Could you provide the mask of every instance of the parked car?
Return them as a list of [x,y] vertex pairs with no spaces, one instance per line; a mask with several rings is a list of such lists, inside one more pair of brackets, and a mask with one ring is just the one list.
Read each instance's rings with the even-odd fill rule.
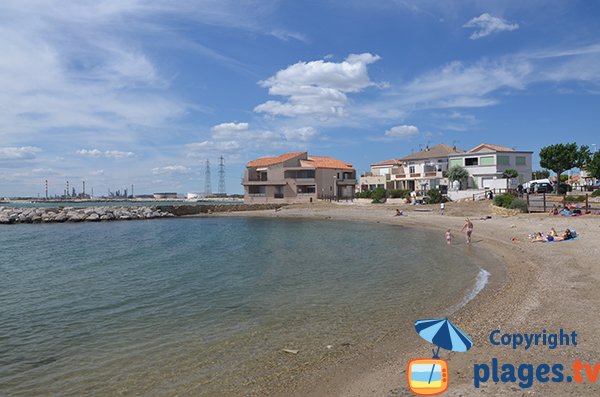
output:
[[542,182],[544,183],[538,183],[536,182],[531,184],[527,190],[527,192],[531,194],[536,193],[551,193],[554,189],[552,184],[550,183]]
[[535,188],[538,187],[538,190],[540,185],[543,185],[544,187],[540,193],[542,193],[544,189],[548,190],[547,186],[551,186],[549,191],[553,191],[553,186],[551,181],[548,178],[544,179],[532,180],[523,184],[523,190],[525,193],[529,193],[531,194],[536,193]]

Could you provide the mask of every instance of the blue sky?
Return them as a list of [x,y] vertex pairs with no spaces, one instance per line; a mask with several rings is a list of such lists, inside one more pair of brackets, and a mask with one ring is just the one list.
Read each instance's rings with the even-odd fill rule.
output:
[[240,179],[246,162],[254,158],[301,150],[349,161],[362,173],[374,162],[403,156],[429,144],[445,143],[468,149],[485,142],[537,152],[542,146],[557,143],[599,144],[600,74],[600,2],[588,1],[399,1],[348,1],[110,0],[61,1],[57,0],[2,0],[0,8],[0,196],[43,195],[45,178],[51,195],[61,193],[67,180],[80,191],[82,180],[99,195],[135,184],[135,193],[204,191],[204,161],[211,160],[213,190],[217,190],[217,163],[220,155],[225,157],[228,193],[241,193]]

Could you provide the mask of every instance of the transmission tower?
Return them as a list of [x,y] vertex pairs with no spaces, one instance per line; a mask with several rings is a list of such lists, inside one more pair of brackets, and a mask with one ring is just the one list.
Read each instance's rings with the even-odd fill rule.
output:
[[206,160],[205,179],[205,197],[212,195],[211,180],[210,164],[209,160]]
[[219,161],[220,159],[219,168],[219,182],[218,191],[219,195],[226,195],[225,179],[225,175],[224,160],[223,156],[220,156]]

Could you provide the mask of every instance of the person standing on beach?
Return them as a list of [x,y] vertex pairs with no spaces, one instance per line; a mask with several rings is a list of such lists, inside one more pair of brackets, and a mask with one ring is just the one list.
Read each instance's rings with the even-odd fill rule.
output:
[[445,203],[443,202],[441,203],[440,204],[440,215],[444,215],[445,213]]
[[466,229],[466,237],[467,243],[471,243],[471,237],[473,229],[473,224],[469,218],[467,218],[469,217],[465,218],[465,223],[461,231],[465,231]]
[[450,245],[452,241],[454,236],[452,235],[451,230],[452,229],[447,229],[446,234],[445,232],[445,237],[448,245]]

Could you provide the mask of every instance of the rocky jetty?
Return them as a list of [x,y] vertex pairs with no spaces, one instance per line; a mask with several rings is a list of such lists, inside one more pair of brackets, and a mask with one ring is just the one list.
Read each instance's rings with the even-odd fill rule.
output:
[[79,222],[93,222],[119,220],[152,219],[156,218],[173,217],[176,216],[169,212],[154,206],[112,206],[90,207],[48,207],[44,208],[40,207],[34,208],[0,207],[0,224],[31,223]]

